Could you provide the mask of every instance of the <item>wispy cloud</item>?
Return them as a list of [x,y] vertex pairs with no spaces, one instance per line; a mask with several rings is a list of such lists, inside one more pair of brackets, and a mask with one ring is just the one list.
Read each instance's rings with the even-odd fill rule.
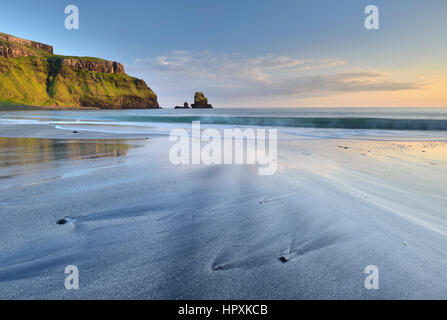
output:
[[392,81],[386,80],[388,73],[372,72],[357,72],[351,73],[340,72],[330,75],[322,75],[300,76],[292,78],[279,80],[269,85],[242,88],[233,90],[232,94],[237,97],[246,96],[288,96],[303,97],[322,96],[339,93],[352,92],[409,90],[420,89],[424,87],[426,83],[409,81],[405,82]]
[[178,50],[165,55],[153,58],[137,59],[137,63],[149,69],[174,73],[178,75],[185,76],[189,78],[215,80],[215,84],[232,83],[242,81],[246,83],[272,83],[275,79],[275,74],[279,72],[287,72],[320,68],[332,68],[344,64],[344,61],[332,59],[319,60],[309,59],[298,59],[285,56],[265,55],[247,58],[243,58],[237,54],[218,54],[207,51],[197,53],[193,53],[186,51]]
[[345,92],[409,90],[422,88],[425,84],[417,81],[395,81],[388,72],[360,70],[350,71],[347,62],[342,60],[333,58],[319,59],[299,58],[269,54],[252,57],[243,57],[237,54],[220,54],[208,51],[196,53],[180,50],[160,56],[136,60],[136,66],[140,72],[147,72],[158,75],[172,84],[189,87],[193,90],[200,89],[226,99],[245,97],[285,96],[302,97],[323,96]]

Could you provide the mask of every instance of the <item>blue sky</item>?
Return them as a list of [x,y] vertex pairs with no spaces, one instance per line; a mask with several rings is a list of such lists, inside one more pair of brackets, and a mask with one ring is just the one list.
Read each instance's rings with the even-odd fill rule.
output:
[[[220,106],[418,106],[447,106],[447,99],[440,89],[446,79],[447,33],[447,0],[368,0],[310,0],[306,1],[292,0],[163,0],[155,1],[56,0],[52,1],[9,1],[0,5],[0,31],[53,45],[56,53],[68,55],[95,56],[124,63],[129,74],[142,78],[156,91],[163,106],[168,107],[190,100],[196,90],[204,91],[212,102]],[[373,31],[364,29],[364,8],[371,3],[380,9],[380,29]],[[64,7],[70,4],[78,6],[80,13],[80,30],[66,30]]]

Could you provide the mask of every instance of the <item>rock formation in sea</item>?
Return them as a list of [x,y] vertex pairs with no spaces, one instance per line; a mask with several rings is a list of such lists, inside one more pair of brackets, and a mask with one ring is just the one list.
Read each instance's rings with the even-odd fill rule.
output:
[[190,108],[188,102],[184,102],[184,105],[182,106],[175,106],[175,109],[188,109]]
[[213,108],[211,104],[208,104],[208,100],[202,92],[196,92],[194,98],[194,104],[191,105],[192,108]]
[[143,80],[132,77],[126,74],[123,65],[114,61],[107,61],[99,58],[63,56],[53,54],[53,46],[0,33],[0,89],[0,105],[56,106],[73,107],[86,107],[118,109],[136,108],[134,109],[159,108],[156,94],[149,88]]

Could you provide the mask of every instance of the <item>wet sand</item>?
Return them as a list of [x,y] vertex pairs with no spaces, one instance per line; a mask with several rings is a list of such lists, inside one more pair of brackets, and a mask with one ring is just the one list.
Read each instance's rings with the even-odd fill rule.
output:
[[[447,160],[446,141],[367,141],[359,139],[282,140],[278,146],[278,172],[272,176],[258,176],[256,166],[174,166],[167,160],[170,144],[166,136],[141,134],[123,135],[83,131],[75,134],[68,130],[58,130],[49,125],[0,126],[0,137],[30,137],[34,139],[10,140],[1,146],[0,187],[0,298],[7,299],[360,299],[447,298],[447,213]],[[77,265],[80,273],[80,290],[66,290],[64,269],[67,265]],[[380,290],[366,290],[364,268],[374,264],[380,269]],[[56,222],[66,217],[69,222],[61,226]]]

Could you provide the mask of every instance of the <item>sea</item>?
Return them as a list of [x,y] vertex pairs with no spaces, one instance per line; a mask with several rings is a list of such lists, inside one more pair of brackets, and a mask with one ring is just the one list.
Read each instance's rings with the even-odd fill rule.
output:
[[343,138],[355,136],[367,136],[440,137],[447,136],[447,108],[269,108],[217,108],[215,109],[171,109],[125,110],[36,111],[0,111],[0,125],[41,124],[48,124],[62,130],[78,130],[130,134],[168,134],[173,128],[190,126],[193,121],[199,122],[203,128],[210,127],[262,127],[277,128],[283,132],[307,138]]

